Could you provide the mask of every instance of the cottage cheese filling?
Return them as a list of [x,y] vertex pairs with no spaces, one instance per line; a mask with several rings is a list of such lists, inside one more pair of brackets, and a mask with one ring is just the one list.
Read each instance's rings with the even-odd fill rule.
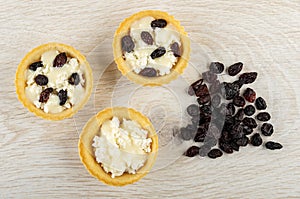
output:
[[[61,53],[56,50],[52,50],[46,52],[42,54],[41,59],[41,65],[34,70],[29,68],[26,73],[26,84],[25,93],[27,97],[36,107],[41,109],[47,113],[57,113],[61,112],[66,109],[70,108],[76,104],[81,100],[84,95],[85,89],[85,82],[83,74],[83,68],[78,62],[76,58],[67,57],[66,63],[65,63],[60,67],[54,67],[53,64],[55,58]],[[37,75],[44,76],[47,78],[47,84],[42,84],[42,85],[37,82]],[[51,94],[50,92],[47,100],[45,96],[42,101],[41,98],[42,92],[48,88],[52,89]],[[70,81],[72,74],[76,74],[77,81],[75,84],[71,84]]]
[[[172,50],[171,46],[176,42],[179,48],[181,46],[180,39],[180,34],[172,24],[167,24],[164,28],[154,27],[156,28],[151,27],[151,22],[155,20],[153,17],[145,17],[133,23],[130,28],[130,36],[134,43],[134,49],[130,52],[124,52],[124,58],[128,64],[132,69],[136,73],[143,73],[142,70],[146,68],[151,68],[155,69],[158,75],[162,76],[170,73],[171,68],[175,65],[178,59],[178,56],[175,56]],[[166,51],[163,56],[155,58],[151,58],[151,53],[162,46]],[[152,44],[147,43],[143,40],[141,36],[142,32],[149,32],[153,40]]]
[[100,135],[94,137],[92,146],[94,147],[95,151],[96,161],[101,164],[106,173],[111,173],[111,177],[114,178],[117,176],[121,176],[124,172],[131,174],[135,174],[139,168],[143,166],[147,159],[147,153],[151,152],[151,147],[152,138],[147,138],[148,132],[142,128],[137,122],[124,119],[121,123],[117,117],[113,117],[112,120],[105,121],[102,125],[100,129]]

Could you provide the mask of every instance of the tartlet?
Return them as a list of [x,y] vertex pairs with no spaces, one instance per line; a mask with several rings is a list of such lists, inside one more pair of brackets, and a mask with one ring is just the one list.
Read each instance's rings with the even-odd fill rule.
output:
[[[187,67],[190,56],[190,41],[184,29],[176,19],[172,16],[165,12],[160,11],[156,10],[147,10],[136,13],[124,20],[119,26],[115,33],[113,43],[113,47],[114,59],[120,72],[130,80],[138,84],[144,85],[157,86],[169,83],[171,81],[176,79],[179,75],[183,73],[184,69]],[[156,20],[164,20],[166,23],[171,25],[179,35],[180,41],[180,57],[174,54],[177,60],[173,65],[169,72],[164,75],[155,75],[150,77],[142,75],[138,73],[133,70],[131,65],[126,61],[125,56],[124,50],[122,42],[124,37],[130,34],[130,30],[132,25],[137,21],[147,17],[150,17]],[[144,35],[146,39],[142,39],[147,43],[149,40],[149,35],[148,33]],[[167,52],[168,52],[168,49],[163,49]],[[152,40],[154,39],[157,37],[153,37]],[[151,37],[150,42],[151,44]]]
[[[25,107],[36,115],[44,119],[51,120],[61,120],[72,116],[85,105],[91,95],[93,84],[93,79],[91,67],[84,56],[77,50],[70,46],[59,43],[48,43],[37,47],[30,51],[22,60],[18,66],[16,73],[15,85],[18,98]],[[62,92],[58,92],[52,87],[47,90],[50,79],[47,78],[45,83],[45,75],[37,75],[34,73],[40,70],[46,70],[46,67],[51,64],[50,60],[48,65],[41,61],[44,54],[50,55],[54,53],[62,54],[61,58],[65,58],[65,64],[75,64],[81,74],[80,79],[78,74],[72,74],[68,79],[60,78],[61,82],[72,84],[74,87],[73,91],[74,99],[79,99],[73,104],[66,104],[66,101],[70,98],[67,89],[63,90]],[[28,85],[29,77],[35,81],[34,83],[37,89],[40,89],[42,92],[46,90],[48,91],[47,96],[42,99],[42,93],[40,93],[40,100],[36,104],[29,96],[30,92],[26,90],[32,85]],[[46,104],[48,100],[53,95],[57,95],[58,99],[63,101],[58,102],[66,106],[56,111],[51,112],[51,110],[44,111],[42,108],[42,103]],[[55,74],[61,74],[61,67],[65,66],[61,60],[55,60],[59,64],[54,70],[56,70]],[[75,86],[81,82],[82,81],[80,97],[76,98]],[[57,79],[54,75],[51,79],[56,81]],[[39,103],[41,107],[35,105]],[[35,91],[33,86],[31,90]],[[37,76],[43,77],[38,79]],[[36,91],[36,95],[38,95],[38,91]]]
[[[108,108],[101,111],[96,115],[91,118],[86,124],[83,129],[78,143],[79,155],[82,162],[88,171],[91,175],[104,183],[108,185],[118,186],[122,186],[133,183],[139,180],[143,177],[149,172],[153,165],[155,161],[157,155],[158,145],[158,137],[153,126],[147,117],[143,115],[139,112],[131,108],[119,107],[114,107],[112,108]],[[144,129],[148,131],[148,137],[152,138],[151,148],[151,152],[147,153],[148,157],[144,165],[134,174],[124,173],[120,176],[117,176],[113,178],[108,173],[104,171],[103,167],[97,162],[95,157],[94,152],[92,145],[94,136],[99,134],[100,126],[106,121],[112,119],[114,116],[119,118],[123,118],[135,121]]]

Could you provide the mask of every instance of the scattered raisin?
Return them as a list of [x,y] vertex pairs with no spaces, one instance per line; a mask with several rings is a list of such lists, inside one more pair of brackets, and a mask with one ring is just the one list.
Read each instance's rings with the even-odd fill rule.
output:
[[248,127],[247,125],[243,125],[243,132],[245,135],[249,135],[253,132],[253,128]]
[[200,96],[197,100],[200,105],[203,105],[211,101],[211,97],[208,93],[208,95],[202,96]]
[[67,90],[65,90],[61,89],[58,93],[58,96],[60,101],[59,105],[61,105],[61,106],[65,104],[67,100]]
[[72,73],[72,74],[69,78],[68,80],[69,84],[74,85],[78,85],[80,82],[80,78],[78,73]]
[[212,111],[211,108],[212,107],[208,105],[204,105],[200,107],[200,112],[205,115],[211,115]]
[[249,142],[249,138],[245,136],[243,136],[243,137],[236,140],[237,145],[242,146],[246,146]]
[[197,90],[195,90],[195,93],[197,97],[200,97],[204,96],[209,95],[209,91],[207,85],[205,84],[203,84],[199,86]]
[[227,107],[226,111],[226,115],[234,115],[235,111],[235,107],[233,103],[228,103],[226,109]]
[[273,133],[274,132],[273,125],[269,123],[263,123],[261,127],[261,131],[263,135],[267,136],[271,136]]
[[205,138],[207,131],[205,128],[201,127],[199,127],[195,136],[194,139],[195,142],[203,142]]
[[273,150],[281,149],[283,147],[280,143],[271,141],[269,141],[265,143],[265,147],[268,149]]
[[220,157],[223,155],[222,151],[218,149],[213,149],[211,150],[210,150],[208,154],[207,153],[208,157],[209,157],[213,159]]
[[256,122],[253,118],[247,117],[245,117],[242,121],[244,125],[245,125],[253,129],[257,127],[257,123]]
[[219,74],[223,72],[224,70],[224,65],[222,63],[218,62],[211,62],[210,66],[209,67],[210,71],[213,73]]
[[257,72],[251,72],[247,73],[244,73],[239,76],[239,80],[244,84],[248,84],[252,83],[256,80],[257,76]]
[[156,19],[151,22],[151,27],[154,28],[159,27],[157,28],[162,28],[166,27],[167,23],[168,22],[164,19]]
[[219,143],[219,145],[220,149],[226,153],[230,154],[233,153],[233,150],[230,144],[228,143],[223,142]]
[[129,52],[133,51],[133,50],[135,46],[135,45],[130,35],[128,35],[124,36],[121,40],[121,42],[122,50],[129,53]]
[[199,106],[195,104],[192,104],[187,107],[187,111],[190,116],[195,116],[199,115],[200,112],[199,107]]
[[35,62],[31,64],[30,63],[29,69],[33,71],[37,71],[35,70],[39,67],[43,67],[42,61],[37,61],[39,62]]
[[152,52],[150,56],[151,56],[152,59],[158,58],[162,56],[166,53],[166,49],[163,47],[158,47],[157,49]]
[[247,105],[244,109],[244,111],[245,115],[250,116],[254,114],[255,112],[255,107],[252,105]]
[[39,100],[39,102],[44,103],[46,103],[48,100],[50,95],[53,91],[53,88],[49,87],[51,88],[47,88],[41,92]]
[[242,107],[245,106],[245,101],[243,97],[239,96],[235,96],[233,99],[233,104],[238,107]]
[[193,157],[199,154],[199,149],[201,149],[197,146],[192,146],[189,148],[188,149],[185,153],[186,156],[189,157]]
[[270,120],[271,117],[269,113],[267,112],[261,112],[257,114],[256,118],[260,121],[266,121]]
[[139,76],[140,75],[147,77],[156,77],[157,75],[157,71],[153,68],[147,67],[143,69],[139,72]]
[[258,97],[255,102],[255,105],[258,110],[265,110],[267,107],[267,105],[265,101],[262,97]]
[[153,40],[152,36],[149,32],[145,31],[142,31],[141,34],[141,38],[146,44],[151,45],[153,44]]
[[212,83],[217,80],[217,75],[216,74],[209,71],[205,72],[202,73],[202,78],[209,83]]
[[225,99],[230,100],[234,98],[235,96],[239,95],[239,89],[238,85],[230,83],[225,82],[221,84],[223,85],[222,86],[223,96],[225,96]]
[[256,94],[254,90],[250,88],[248,88],[244,91],[243,95],[245,99],[249,102],[253,103],[254,102],[256,98]]
[[237,63],[236,63],[228,67],[227,71],[230,76],[234,76],[238,74],[242,69],[243,67],[243,63],[239,62]]
[[234,116],[234,119],[237,121],[242,121],[244,117],[244,111],[241,107],[240,110],[239,108],[237,112]]
[[196,81],[190,85],[188,90],[188,94],[192,96],[195,94],[196,90],[198,90],[198,88],[202,85],[203,81],[203,79],[200,79]]
[[67,61],[67,56],[65,52],[58,54],[55,58],[53,62],[53,67],[62,67]]
[[39,74],[40,75],[37,75],[34,79],[37,85],[43,86],[48,84],[48,80],[47,76]]
[[262,143],[262,139],[260,135],[258,134],[260,133],[256,133],[252,135],[250,139],[250,143],[254,146],[260,146]]
[[171,44],[170,47],[170,48],[173,53],[175,57],[180,57],[181,55],[181,53],[179,45],[177,42],[175,42]]

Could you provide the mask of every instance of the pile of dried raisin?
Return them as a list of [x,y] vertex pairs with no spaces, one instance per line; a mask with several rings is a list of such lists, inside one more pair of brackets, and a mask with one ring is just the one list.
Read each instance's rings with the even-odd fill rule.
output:
[[[188,89],[188,94],[192,96],[196,95],[198,104],[192,104],[187,107],[187,112],[191,118],[191,124],[181,128],[180,134],[182,139],[187,140],[194,139],[194,142],[202,142],[203,146],[198,146],[192,145],[184,154],[189,157],[193,157],[197,155],[203,156],[207,156],[214,159],[222,156],[224,152],[230,154],[249,144],[253,146],[259,146],[263,144],[263,137],[272,135],[274,131],[272,124],[265,122],[270,120],[271,116],[267,111],[261,112],[255,115],[256,111],[266,110],[267,106],[266,101],[261,97],[256,98],[256,93],[253,89],[248,87],[242,93],[241,89],[243,85],[253,83],[256,79],[258,74],[255,72],[248,72],[240,74],[237,81],[229,82],[220,82],[218,75],[226,71],[228,75],[233,77],[239,74],[243,68],[243,63],[240,62],[233,64],[224,71],[224,64],[217,62],[212,62],[209,67],[209,71],[202,73],[202,78],[192,83]],[[265,143],[265,147],[270,150],[281,149],[282,145],[276,142],[271,141]],[[256,127],[260,126],[260,132]]]

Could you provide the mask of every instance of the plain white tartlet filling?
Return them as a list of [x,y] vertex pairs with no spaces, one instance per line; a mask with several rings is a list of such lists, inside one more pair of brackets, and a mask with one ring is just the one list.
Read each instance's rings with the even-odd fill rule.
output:
[[[157,70],[159,75],[164,75],[169,74],[171,69],[176,63],[179,58],[175,57],[170,47],[174,42],[178,43],[179,47],[181,46],[180,39],[180,34],[172,24],[167,24],[167,26],[163,28],[157,28],[153,29],[151,26],[151,22],[156,19],[152,17],[145,17],[136,21],[131,25],[130,30],[130,35],[135,45],[135,46],[132,52],[125,52],[124,56],[127,62],[135,73],[139,73],[142,69],[146,68],[153,68]],[[153,45],[149,45],[141,39],[141,31],[147,31],[152,35],[153,41]],[[166,53],[162,56],[158,58],[152,59],[150,54],[159,47],[163,47],[166,49]]]
[[[41,59],[44,67],[39,67],[34,71],[28,69],[26,74],[27,84],[25,91],[26,96],[36,107],[41,109],[47,113],[57,113],[61,112],[66,109],[70,108],[76,104],[81,100],[84,95],[85,90],[84,87],[85,82],[83,76],[83,69],[76,58],[72,58],[68,57],[67,62],[61,67],[53,67],[53,62],[55,58],[59,53],[57,50],[52,50],[46,52],[42,54]],[[54,91],[50,95],[48,101],[44,103],[39,102],[40,95],[43,90],[51,87]],[[40,74],[47,76],[48,80],[48,85],[44,86],[37,85],[34,78]],[[65,104],[61,106],[59,98],[57,94],[61,89],[67,90],[67,94],[68,98]],[[80,78],[80,83],[77,85],[73,85],[69,84],[68,80],[72,73],[78,73]]]
[[151,145],[152,139],[148,137],[148,132],[142,128],[137,122],[124,119],[121,123],[117,117],[113,117],[112,120],[108,120],[103,123],[100,129],[100,136],[96,136],[94,137],[92,146],[94,147],[96,160],[99,164],[100,163],[105,172],[110,173],[112,178],[114,178],[117,176],[121,176],[125,172],[131,174],[135,174],[139,168],[143,166],[147,159],[147,153],[151,152]]

